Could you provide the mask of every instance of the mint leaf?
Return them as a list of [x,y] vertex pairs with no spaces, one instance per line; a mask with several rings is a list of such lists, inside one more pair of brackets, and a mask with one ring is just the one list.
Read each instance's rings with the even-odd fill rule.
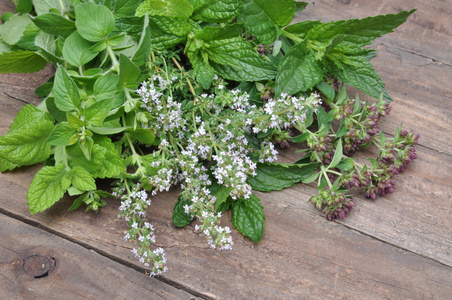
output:
[[33,5],[37,14],[40,15],[47,13],[52,9],[56,9],[57,10],[62,14],[69,11],[69,1],[73,1],[71,0],[33,0]]
[[221,206],[223,204],[227,201],[230,195],[230,192],[234,189],[231,187],[226,187],[222,185],[215,191],[214,195],[216,198],[216,200],[214,206],[215,211],[219,211],[218,210]]
[[192,16],[192,20],[198,20],[210,23],[227,23],[234,19],[239,13],[244,1],[242,0],[189,0],[194,9],[194,12]]
[[212,83],[213,79],[215,75],[215,70],[210,66],[209,62],[203,59],[199,50],[195,52],[187,52],[188,56],[193,68],[193,73],[197,80],[201,85],[205,89],[209,88]]
[[19,165],[29,165],[44,161],[50,156],[50,146],[47,140],[54,127],[52,118],[49,114],[42,111],[30,104],[23,107],[14,120],[9,130],[4,136],[0,137],[0,157],[7,160],[12,163]]
[[75,22],[66,18],[59,14],[53,13],[47,13],[36,17],[32,19],[32,20],[37,27],[43,31],[49,34],[66,38],[72,33],[76,30]]
[[63,111],[67,111],[75,109],[79,105],[80,101],[80,97],[77,85],[75,83],[69,76],[66,71],[62,66],[59,66],[56,71],[54,85],[52,92],[55,100],[55,104],[59,110]]
[[258,39],[262,44],[269,44],[273,43],[280,33],[280,28],[289,24],[292,20],[295,10],[295,4],[293,0],[281,0],[277,1],[259,0],[246,0],[242,11],[238,19],[240,22],[244,22],[246,29]]
[[260,203],[260,201],[255,195],[251,195],[250,199],[239,199],[235,201],[232,207],[232,216],[231,220],[235,228],[245,236],[250,238],[255,242],[259,242],[261,239],[263,234],[265,215],[264,217],[263,207]]
[[89,122],[89,124],[93,125],[94,126],[101,126],[104,120],[107,116],[109,113],[113,103],[113,99],[105,99],[100,101],[99,101],[86,108],[84,112],[85,120]]
[[64,60],[56,55],[56,44],[55,37],[42,31],[39,31],[39,32],[36,36],[34,41],[35,45],[40,51],[41,55],[45,57],[48,61],[53,63],[56,64],[60,64],[64,63]]
[[173,18],[156,16],[150,19],[151,39],[151,43],[152,47],[159,49],[167,49],[180,43],[186,40],[186,36],[192,29],[192,24],[188,21],[184,19],[180,18]]
[[100,77],[95,81],[93,89],[96,101],[97,100],[98,101],[106,99],[113,98],[116,93],[117,89],[116,86],[118,81],[118,77],[119,76],[110,74],[108,75],[104,75]]
[[76,19],[75,23],[77,28],[78,33],[85,39],[89,41],[96,42],[101,40],[109,35],[113,31],[115,24],[115,22],[113,14],[107,7],[98,5],[91,2],[80,4],[75,7]]
[[57,124],[54,129],[50,135],[48,140],[51,145],[58,146],[63,146],[67,145],[70,139],[76,132],[74,129],[69,126],[67,122],[62,122],[58,124]]
[[397,14],[393,14],[383,15],[361,19],[354,19],[325,23],[312,28],[308,34],[306,39],[322,42],[329,40],[340,34],[344,34],[344,41],[350,43],[362,46],[371,44],[370,43],[375,39],[385,34],[394,31],[392,30],[405,22],[408,16],[416,10],[412,10],[410,11],[402,11]]
[[148,12],[150,16],[178,17],[186,19],[190,17],[193,12],[193,8],[187,0],[146,0],[140,4],[137,9],[135,15],[139,17],[144,16]]
[[270,62],[258,54],[250,44],[239,37],[221,40],[216,40],[209,42],[209,47],[203,48],[203,49],[213,63],[211,65],[216,71],[219,76],[228,79],[238,81],[256,81],[270,79],[274,78],[276,75],[276,70]]
[[0,25],[0,39],[7,44],[12,45],[16,44],[22,36],[26,28],[32,21],[28,16],[24,15],[15,15],[2,25]]
[[17,167],[19,167],[19,165],[13,163],[7,160],[0,157],[0,172],[3,173],[7,171],[9,171],[15,169]]
[[136,64],[139,67],[145,64],[149,59],[149,55],[151,48],[151,31],[149,25],[149,17],[147,14],[144,19],[145,19],[142,32],[140,38],[137,49],[134,54],[132,58],[132,62]]
[[79,145],[77,144],[66,147],[68,158],[69,165],[73,168],[78,166],[83,168],[91,174],[94,179],[99,177],[104,178],[103,173],[103,163],[106,159],[106,155],[107,149],[97,144],[94,144],[91,153],[91,160],[87,160]]
[[133,0],[117,0],[115,3],[114,10],[114,14],[116,17],[123,16],[131,16],[135,14],[136,8],[140,5],[139,1]]
[[82,38],[82,36],[76,31],[71,34],[65,41],[63,47],[62,53],[67,62],[76,67],[81,66],[89,62],[97,56],[98,52],[94,51],[91,49],[94,44],[93,42],[90,42]]
[[178,199],[173,209],[172,219],[173,223],[176,227],[184,227],[191,223],[193,219],[190,215],[185,213],[184,205],[190,205],[192,201],[188,200],[184,200],[182,196],[180,194],[178,198]]
[[88,191],[95,190],[96,188],[95,180],[92,177],[88,171],[83,168],[79,166],[76,166],[68,172],[69,177],[71,178],[71,182],[74,187],[81,191]]
[[385,89],[385,85],[371,64],[365,56],[358,56],[346,55],[342,53],[331,52],[327,55],[327,59],[325,65],[328,73],[351,86],[361,90],[365,93],[372,97],[379,99],[381,94],[383,94],[384,98],[388,100],[392,100]]
[[63,197],[66,191],[71,184],[71,179],[67,176],[66,167],[63,163],[56,166],[45,166],[37,172],[30,185],[27,197],[29,209],[32,214],[46,210]]
[[306,48],[307,42],[303,42],[293,46],[282,60],[279,66],[279,72],[276,78],[276,87],[275,94],[278,95],[282,93],[294,94],[301,91],[306,91],[312,88],[323,79],[324,71],[320,62],[316,60],[314,56]]
[[263,191],[269,191],[280,190],[292,186],[296,183],[300,182],[314,173],[318,167],[318,163],[300,164],[290,164],[268,163],[263,164],[258,164],[257,171],[256,170],[257,176],[247,178],[247,182],[254,190]]
[[4,52],[0,54],[0,73],[32,73],[41,70],[46,66],[47,62],[44,58],[35,52],[31,51],[15,51],[13,52]]
[[132,88],[136,87],[139,83],[137,80],[139,75],[142,74],[140,70],[128,57],[121,53],[120,55],[119,64],[120,69],[119,74],[117,85],[118,90],[123,90],[125,86],[126,87],[130,87]]

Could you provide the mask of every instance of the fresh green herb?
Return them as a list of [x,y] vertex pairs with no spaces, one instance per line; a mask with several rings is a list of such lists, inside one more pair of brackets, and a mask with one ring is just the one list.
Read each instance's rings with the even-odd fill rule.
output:
[[[348,191],[359,187],[371,198],[393,192],[395,183],[392,176],[401,172],[416,156],[414,148],[419,136],[399,129],[394,138],[386,138],[378,128],[378,119],[388,114],[390,97],[369,61],[376,53],[367,47],[372,41],[402,24],[413,11],[403,11],[397,14],[333,22],[308,21],[292,24],[294,14],[308,6],[306,2],[258,0],[144,0],[89,1],[81,0],[15,0],[17,14],[4,13],[0,27],[0,73],[36,72],[50,63],[56,67],[55,76],[35,91],[43,99],[39,106],[27,105],[22,108],[4,136],[0,137],[0,168],[3,173],[21,166],[45,162],[45,166],[35,175],[28,192],[28,203],[31,213],[43,212],[67,194],[76,198],[69,211],[84,205],[95,211],[106,205],[105,197],[115,196],[121,198],[120,215],[131,226],[123,238],[140,244],[132,252],[155,276],[167,270],[163,248],[149,249],[155,244],[154,227],[144,220],[153,195],[167,190],[179,183],[183,189],[173,210],[173,224],[178,227],[186,226],[196,219],[195,229],[205,234],[211,248],[232,249],[231,228],[219,226],[224,210],[232,209],[232,225],[256,243],[262,239],[265,219],[262,205],[252,190],[267,191],[280,190],[300,182],[307,183],[317,182],[319,194],[309,199],[330,219],[343,218],[355,204]],[[300,142],[304,156],[292,164],[275,163],[278,152],[275,145],[288,146]],[[359,163],[350,157],[356,150],[374,144],[381,150],[370,165]],[[366,104],[349,98],[339,81],[352,86],[381,101],[376,104]],[[100,190],[96,184],[98,178],[110,178],[115,186],[111,192]]]

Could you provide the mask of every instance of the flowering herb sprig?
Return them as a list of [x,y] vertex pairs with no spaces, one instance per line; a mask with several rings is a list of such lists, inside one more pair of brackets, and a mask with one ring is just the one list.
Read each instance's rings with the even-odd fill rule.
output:
[[[17,14],[7,13],[1,16],[0,35],[0,73],[23,73],[39,71],[51,62],[56,68],[55,76],[35,90],[42,100],[40,105],[25,105],[14,120],[8,132],[0,138],[0,170],[4,172],[23,166],[46,162],[31,182],[27,198],[31,213],[43,212],[67,194],[76,197],[70,210],[86,205],[88,210],[96,211],[107,204],[106,198],[114,196],[120,199],[119,215],[128,225],[123,238],[140,246],[132,248],[133,255],[148,268],[152,277],[167,270],[165,251],[158,245],[153,226],[147,221],[152,197],[179,184],[182,190],[174,207],[172,219],[175,226],[182,227],[196,219],[195,230],[206,235],[209,247],[225,250],[232,248],[231,228],[221,226],[221,217],[228,208],[232,210],[232,224],[241,233],[257,243],[262,238],[265,218],[260,200],[253,194],[253,190],[266,191],[280,190],[300,182],[309,183],[316,181],[320,193],[310,199],[329,219],[342,218],[356,205],[348,191],[359,187],[370,198],[394,192],[394,175],[402,172],[416,156],[414,148],[419,136],[399,129],[393,138],[386,137],[378,127],[378,120],[389,113],[389,96],[369,60],[376,53],[367,47],[373,40],[401,25],[414,10],[367,18],[325,23],[310,20],[291,24],[295,14],[309,4],[292,0],[270,1],[150,0],[96,1],[61,0],[50,2],[35,1],[16,7]],[[293,164],[277,164],[278,146],[288,147],[293,143],[302,143],[305,156]],[[370,165],[361,164],[350,157],[355,151],[374,143],[380,152]],[[370,105],[348,98],[344,88],[336,89],[341,81],[381,101]],[[97,179],[109,178],[115,183],[112,193],[98,188]]]

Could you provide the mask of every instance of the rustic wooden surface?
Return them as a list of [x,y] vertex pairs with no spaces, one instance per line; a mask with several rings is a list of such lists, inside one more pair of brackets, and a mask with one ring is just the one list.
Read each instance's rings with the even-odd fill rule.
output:
[[[59,298],[63,297],[101,299],[147,298],[212,299],[452,299],[452,149],[451,133],[452,107],[450,103],[452,95],[452,0],[423,1],[417,0],[383,1],[325,0],[316,1],[298,16],[299,20],[321,18],[325,21],[363,17],[418,8],[409,20],[394,32],[376,41],[372,46],[378,50],[378,56],[372,60],[394,100],[392,114],[382,122],[382,128],[390,135],[399,124],[422,134],[417,159],[404,174],[398,176],[396,193],[374,201],[357,196],[358,205],[346,220],[328,222],[306,200],[316,192],[312,186],[299,185],[281,192],[259,193],[267,217],[263,240],[256,244],[234,232],[234,251],[220,252],[209,249],[204,237],[193,232],[193,226],[177,230],[171,223],[171,213],[178,190],[154,198],[149,213],[150,221],[157,226],[157,245],[166,248],[170,271],[156,279],[145,277],[145,271],[130,253],[132,245],[121,240],[127,225],[117,218],[119,200],[109,199],[109,205],[98,214],[82,211],[66,212],[72,201],[67,197],[45,213],[30,215],[26,205],[27,187],[39,167],[31,167],[0,175],[0,289],[7,299]],[[53,71],[50,67],[36,74],[0,75],[0,134],[4,134],[20,108],[27,103],[39,103],[33,88],[46,81]],[[54,270],[42,278],[29,277],[21,268],[24,258],[34,254],[52,257],[57,263]],[[10,3],[0,0],[0,13],[12,9]],[[287,161],[297,157],[286,151],[282,158]],[[223,223],[228,224],[230,215],[225,214]]]

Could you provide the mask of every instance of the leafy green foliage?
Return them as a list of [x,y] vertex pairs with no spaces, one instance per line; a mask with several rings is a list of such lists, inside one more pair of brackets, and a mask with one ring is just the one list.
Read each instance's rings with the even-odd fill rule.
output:
[[246,0],[244,6],[243,10],[239,18],[239,21],[243,21],[247,29],[263,44],[272,44],[280,34],[280,28],[290,24],[295,11],[295,2],[292,0],[272,1],[258,0]]
[[[262,205],[251,189],[262,191],[280,190],[301,182],[317,182],[320,193],[310,201],[326,211],[328,218],[341,217],[354,205],[344,193],[344,177],[339,172],[354,172],[358,165],[346,155],[350,148],[354,124],[361,122],[340,115],[340,111],[353,111],[353,116],[365,115],[366,110],[359,99],[345,109],[341,108],[349,100],[343,88],[335,92],[335,80],[340,80],[376,98],[390,99],[381,80],[369,61],[376,52],[363,47],[402,24],[413,11],[403,11],[397,14],[332,22],[308,21],[291,24],[295,13],[305,8],[308,3],[289,0],[144,0],[89,1],[73,0],[18,0],[17,12],[22,14],[3,14],[0,29],[0,73],[39,71],[49,62],[57,67],[55,76],[35,91],[43,100],[38,107],[27,105],[23,107],[5,135],[0,137],[0,170],[4,172],[21,166],[45,162],[31,183],[27,198],[31,213],[43,212],[66,194],[77,197],[69,210],[75,210],[83,204],[96,211],[107,203],[100,198],[113,196],[97,188],[96,178],[116,179],[115,196],[121,197],[121,216],[127,219],[131,227],[125,239],[140,239],[139,254],[154,260],[161,269],[164,261],[161,251],[151,252],[143,249],[151,244],[152,228],[142,220],[150,203],[143,188],[153,192],[167,190],[182,179],[184,186],[173,211],[173,224],[178,227],[186,226],[196,217],[199,223],[194,227],[209,236],[211,246],[229,249],[232,244],[229,228],[219,227],[219,219],[225,210],[232,208],[232,223],[242,234],[257,242],[262,238],[265,218]],[[309,145],[297,164],[273,164],[275,153],[273,142],[286,144],[290,141]],[[399,130],[393,140],[408,139],[407,145],[416,139]],[[319,107],[320,99],[312,91],[320,92],[329,110]],[[371,159],[373,171],[378,172],[380,161]],[[288,127],[296,129],[301,133],[292,139]],[[384,135],[379,135],[381,147],[386,146]],[[334,182],[330,181],[331,174],[340,175]]]
[[173,209],[172,219],[173,223],[176,227],[184,227],[191,223],[193,219],[190,215],[185,212],[184,206],[186,205],[190,205],[191,201],[192,200],[184,200],[183,197],[179,196],[177,201]]
[[71,180],[67,173],[66,167],[63,163],[56,166],[46,166],[39,170],[32,181],[30,185],[27,198],[29,207],[32,214],[46,210],[63,197],[64,194],[71,184]]
[[290,164],[268,163],[260,164],[259,163],[256,176],[248,178],[247,182],[251,185],[253,189],[260,191],[269,191],[280,190],[292,186],[296,183],[300,182],[312,175],[316,170],[319,165],[315,163],[305,164]]
[[265,217],[263,211],[263,207],[260,203],[260,201],[255,195],[251,195],[250,199],[239,199],[235,201],[232,207],[232,222],[235,228],[239,230],[243,235],[248,237],[255,242],[259,242],[261,239],[263,234]]

